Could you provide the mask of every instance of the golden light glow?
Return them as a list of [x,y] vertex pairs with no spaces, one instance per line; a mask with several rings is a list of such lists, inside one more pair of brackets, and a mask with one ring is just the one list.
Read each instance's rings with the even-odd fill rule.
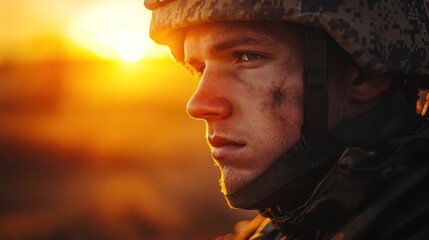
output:
[[141,59],[145,53],[149,44],[145,43],[145,36],[141,30],[135,29],[126,29],[120,33],[116,40],[116,44],[115,49],[118,56],[123,60],[129,62],[133,62]]
[[[111,60],[116,59],[128,62],[134,62],[143,58],[147,50],[154,47],[155,43],[149,38],[148,33],[150,18],[150,12],[144,9],[140,1],[124,0],[117,0],[106,2],[100,2],[89,7],[75,16],[70,28],[70,34],[72,39],[79,44],[102,58]],[[158,54],[165,54],[162,50]]]

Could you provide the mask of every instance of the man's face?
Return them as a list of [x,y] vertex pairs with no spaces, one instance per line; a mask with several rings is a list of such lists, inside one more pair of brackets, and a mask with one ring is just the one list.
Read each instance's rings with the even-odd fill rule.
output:
[[302,34],[293,27],[271,24],[262,24],[234,22],[206,24],[189,28],[186,34],[184,44],[185,62],[193,69],[199,80],[199,86],[187,106],[188,114],[194,118],[205,120],[207,124],[207,137],[211,150],[212,156],[222,172],[221,181],[222,189],[225,194],[235,192],[253,180],[269,167],[272,163],[284,153],[292,148],[300,138],[301,127],[303,120],[302,102],[303,86],[302,75],[303,71],[302,42]]

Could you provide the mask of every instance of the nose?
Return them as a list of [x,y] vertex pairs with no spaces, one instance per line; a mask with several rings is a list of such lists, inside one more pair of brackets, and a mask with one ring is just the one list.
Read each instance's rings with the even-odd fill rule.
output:
[[230,116],[232,112],[232,103],[228,100],[227,95],[227,91],[229,91],[223,83],[228,82],[228,79],[217,70],[213,69],[210,67],[206,66],[198,87],[189,101],[187,105],[187,111],[190,116],[194,118],[209,121],[222,119],[226,118]]

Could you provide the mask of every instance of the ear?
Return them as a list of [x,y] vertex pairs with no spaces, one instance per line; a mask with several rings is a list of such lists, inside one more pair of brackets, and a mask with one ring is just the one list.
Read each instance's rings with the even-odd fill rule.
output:
[[353,82],[352,93],[352,99],[357,102],[366,102],[371,100],[377,97],[383,93],[391,86],[393,79],[388,76],[383,74],[375,73],[368,72],[364,70],[360,70]]

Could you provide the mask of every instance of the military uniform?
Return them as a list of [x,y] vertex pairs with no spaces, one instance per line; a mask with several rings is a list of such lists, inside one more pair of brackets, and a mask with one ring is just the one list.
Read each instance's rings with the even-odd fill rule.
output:
[[[151,25],[151,37],[159,43],[170,46],[173,56],[179,61],[183,61],[183,40],[186,27],[210,22],[227,21],[285,21],[300,24],[307,28],[306,59],[313,59],[304,68],[305,95],[311,95],[316,87],[317,92],[307,100],[313,104],[307,105],[304,95],[304,125],[300,142],[253,182],[239,191],[226,196],[229,204],[233,207],[258,210],[261,214],[238,232],[218,239],[302,239],[429,239],[429,188],[425,186],[429,181],[429,155],[425,153],[429,147],[429,127],[426,119],[416,114],[415,109],[418,88],[427,87],[429,82],[429,0],[334,0],[330,1],[308,0],[282,0],[276,1],[256,0],[145,0],[146,7],[154,10]],[[393,93],[383,102],[373,109],[328,130],[323,128],[327,121],[323,117],[323,111],[327,112],[326,79],[326,66],[312,66],[327,57],[323,53],[315,57],[310,55],[319,50],[320,43],[324,44],[323,36],[319,37],[317,31],[325,33],[352,57],[358,66],[368,71],[397,76]],[[291,208],[290,200],[300,195],[306,201]],[[306,185],[305,191],[296,187]],[[313,106],[315,102],[322,105]],[[314,113],[314,109],[322,111]]]
[[[382,128],[373,139],[362,142],[356,146],[347,148],[333,165],[303,205],[291,211],[286,211],[281,204],[287,199],[278,198],[274,206],[259,210],[260,214],[247,228],[236,235],[231,235],[224,239],[370,239],[429,239],[429,191],[427,185],[429,181],[429,166],[427,149],[429,148],[429,126],[426,120],[418,117],[404,117],[407,110],[406,105],[388,108],[383,106],[385,112],[379,113],[389,119],[391,115],[397,120],[387,120],[387,122],[396,121],[393,125]],[[402,98],[400,94],[393,96],[384,103],[392,107],[395,100]],[[262,220],[262,216],[269,219],[269,221]],[[412,110],[409,104],[408,111]],[[404,110],[404,114],[399,113]],[[381,136],[381,140],[376,139]]]

